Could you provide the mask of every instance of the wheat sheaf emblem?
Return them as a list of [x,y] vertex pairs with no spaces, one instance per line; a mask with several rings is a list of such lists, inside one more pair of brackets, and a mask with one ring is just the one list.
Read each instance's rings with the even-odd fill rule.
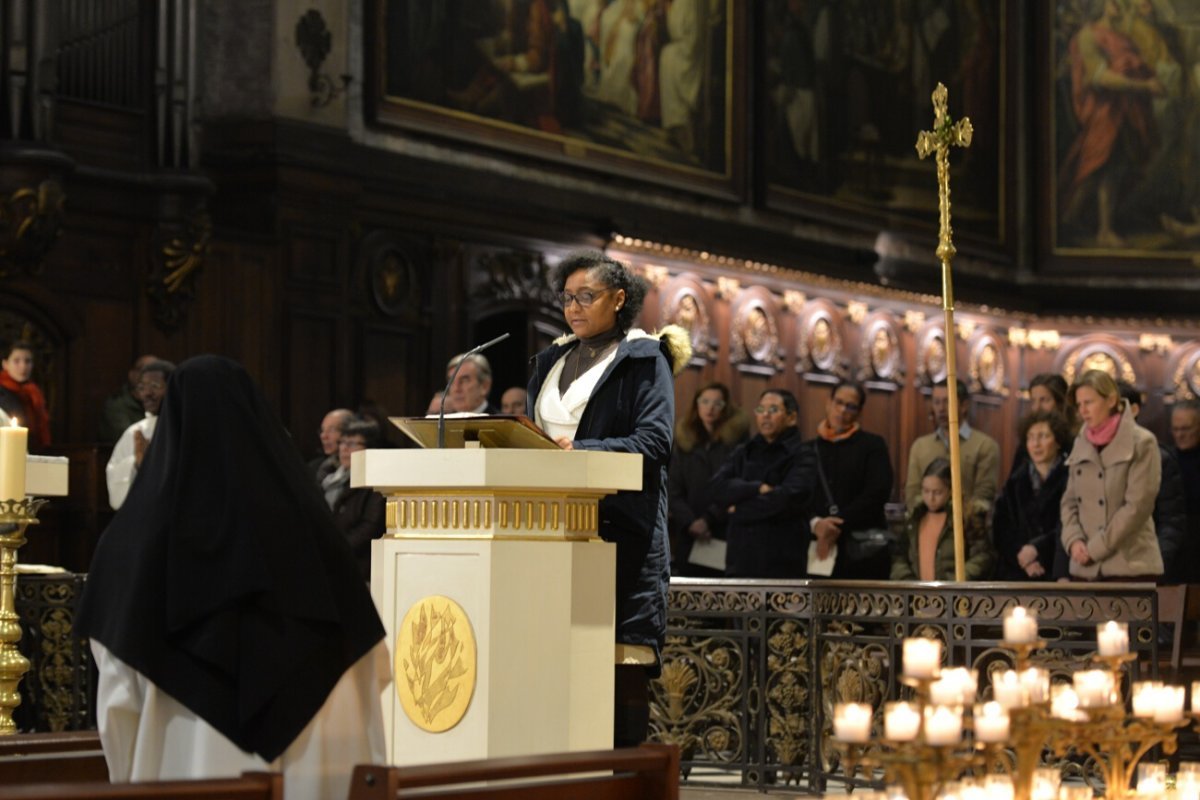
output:
[[464,646],[455,629],[459,619],[449,603],[439,611],[434,602],[420,607],[419,617],[411,622],[412,641],[407,654],[402,660],[404,676],[414,703],[426,724],[432,724],[439,713],[454,703],[460,689],[460,679],[469,672],[463,658]]

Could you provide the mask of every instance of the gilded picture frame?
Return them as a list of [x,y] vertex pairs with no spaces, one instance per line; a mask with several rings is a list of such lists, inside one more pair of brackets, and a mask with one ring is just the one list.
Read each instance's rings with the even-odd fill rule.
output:
[[932,160],[920,161],[914,148],[917,134],[933,125],[932,92],[938,82],[948,85],[951,117],[970,117],[976,134],[970,148],[951,153],[955,242],[962,248],[1011,262],[1017,252],[1015,141],[1004,133],[1015,119],[1018,10],[1016,0],[932,0],[920,3],[886,3],[873,0],[798,3],[793,0],[764,0],[756,54],[763,150],[766,205],[785,211],[812,215],[838,224],[937,235],[937,181]]
[[443,0],[371,0],[367,5],[367,119],[372,126],[455,140],[465,144],[739,200],[744,194],[743,146],[745,109],[746,4],[735,0],[536,0]]
[[1038,111],[1050,124],[1050,136],[1043,136],[1040,148],[1042,220],[1038,245],[1040,259],[1050,270],[1090,274],[1100,265],[1108,275],[1168,276],[1193,273],[1200,260],[1200,140],[1195,134],[1200,121],[1200,49],[1191,44],[1200,21],[1200,1],[1186,0],[1054,0],[1039,8]]

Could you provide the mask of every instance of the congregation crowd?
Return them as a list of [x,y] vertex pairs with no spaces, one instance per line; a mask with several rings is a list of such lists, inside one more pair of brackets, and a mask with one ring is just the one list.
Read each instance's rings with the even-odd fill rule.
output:
[[[482,354],[463,354],[447,364],[448,393],[434,397],[427,412],[527,414],[560,449],[636,453],[642,457],[642,489],[608,496],[599,502],[598,535],[616,545],[613,744],[624,747],[644,740],[649,722],[649,680],[661,674],[670,576],[953,580],[950,436],[959,437],[967,580],[1142,580],[1192,582],[1200,521],[1200,401],[1173,404],[1169,447],[1137,423],[1141,394],[1100,371],[1086,371],[1070,386],[1057,374],[1033,378],[1016,456],[1002,483],[999,443],[969,424],[969,396],[964,384],[932,386],[930,414],[936,429],[913,442],[906,462],[903,523],[886,513],[895,482],[886,441],[860,424],[868,392],[852,380],[832,384],[821,419],[801,425],[798,400],[787,388],[766,388],[749,415],[737,407],[727,386],[709,382],[676,414],[674,378],[691,360],[689,335],[672,325],[653,335],[635,327],[646,293],[646,282],[603,253],[585,250],[561,261],[553,281],[570,331],[534,357],[527,387],[504,390],[501,407],[491,406],[492,370]],[[78,622],[99,664],[98,719],[113,780],[209,775],[270,761],[288,773],[327,761],[340,728],[382,730],[373,689],[387,674],[381,628],[366,591],[371,541],[384,533],[384,498],[372,489],[349,487],[351,453],[382,444],[382,417],[369,407],[328,411],[319,428],[320,451],[309,463],[243,368],[225,359],[205,355],[176,366],[147,354],[134,365],[122,390],[105,404],[102,433],[116,441],[108,469],[110,503],[120,510],[98,544]],[[28,423],[34,450],[50,442],[45,400],[32,378],[33,348],[18,341],[5,347],[0,376],[0,415]],[[259,687],[260,717],[238,718],[237,676],[261,674],[257,662],[308,663],[319,652],[323,671],[310,685],[279,668],[280,681]],[[380,759],[378,736],[360,736],[336,760],[349,764]],[[224,747],[222,758],[175,758],[198,750]],[[950,391],[956,391],[961,422],[950,431]],[[188,720],[161,748],[157,736],[180,719]],[[221,678],[206,688],[192,679],[215,670]],[[238,641],[268,642],[243,658]],[[262,565],[292,563],[303,553],[296,569],[262,570]],[[336,701],[339,691],[367,699],[360,703]],[[139,608],[163,617],[146,625]],[[328,587],[320,597],[309,597],[309,586]]]

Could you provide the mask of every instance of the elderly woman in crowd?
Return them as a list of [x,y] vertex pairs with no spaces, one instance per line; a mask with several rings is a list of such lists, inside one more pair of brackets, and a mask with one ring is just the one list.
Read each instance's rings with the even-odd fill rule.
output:
[[380,695],[390,676],[383,626],[343,536],[339,533],[289,434],[246,372],[233,361],[206,355],[182,363],[172,375],[142,473],[99,541],[76,622],[76,633],[89,638],[99,674],[95,701],[99,733],[112,782],[228,777],[255,770],[282,770],[289,800],[345,797],[355,764],[383,762],[385,747]]
[[1039,410],[1028,415],[1021,420],[1019,439],[1028,455],[1027,463],[1010,475],[996,504],[993,520],[993,536],[999,559],[997,579],[1010,581],[1047,580],[1051,579],[1061,532],[1060,505],[1068,479],[1065,455],[1071,444],[1071,434],[1066,421],[1056,410]]
[[693,543],[725,538],[727,511],[714,502],[709,490],[712,477],[738,444],[745,440],[749,424],[745,413],[731,403],[729,390],[723,383],[711,382],[700,388],[686,412],[676,425],[674,445],[669,472],[669,520],[674,567],[672,574],[694,576],[722,576],[723,570],[688,563]]
[[1070,559],[1069,574],[1075,580],[1156,580],[1164,569],[1152,516],[1161,478],[1161,460],[1155,435],[1137,425],[1127,402],[1123,401],[1113,378],[1101,370],[1085,372],[1071,388],[1070,397],[1084,423],[1067,460],[1069,475],[1061,506],[1062,544]]
[[666,628],[666,597],[670,573],[667,525],[667,468],[671,453],[674,418],[673,372],[683,369],[691,355],[687,332],[671,325],[656,337],[634,327],[648,286],[618,262],[595,250],[568,255],[556,268],[554,279],[571,332],[537,355],[528,388],[531,416],[564,450],[597,450],[641,454],[643,471],[641,491],[623,491],[599,501],[599,536],[616,544],[616,637],[618,642],[614,730],[615,746],[630,746],[645,739],[649,718],[648,679],[659,675]]

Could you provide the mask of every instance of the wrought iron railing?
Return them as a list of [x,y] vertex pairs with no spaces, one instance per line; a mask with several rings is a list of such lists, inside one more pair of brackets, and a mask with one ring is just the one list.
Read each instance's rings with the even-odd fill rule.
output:
[[1157,671],[1157,593],[1152,584],[929,584],[898,582],[785,582],[677,579],[672,581],[663,676],[653,684],[652,739],[680,745],[685,782],[733,784],[761,789],[784,783],[818,794],[832,781],[845,784],[829,735],[833,705],[840,701],[867,702],[879,709],[885,701],[901,697],[898,669],[902,639],[920,634],[942,639],[949,664],[979,668],[981,697],[990,696],[989,674],[1012,666],[1011,656],[999,646],[1004,610],[1020,603],[1037,611],[1048,647],[1034,659],[1061,678],[1083,664],[1095,647],[1096,623],[1113,619],[1129,622],[1131,647],[1146,657],[1132,669]]

